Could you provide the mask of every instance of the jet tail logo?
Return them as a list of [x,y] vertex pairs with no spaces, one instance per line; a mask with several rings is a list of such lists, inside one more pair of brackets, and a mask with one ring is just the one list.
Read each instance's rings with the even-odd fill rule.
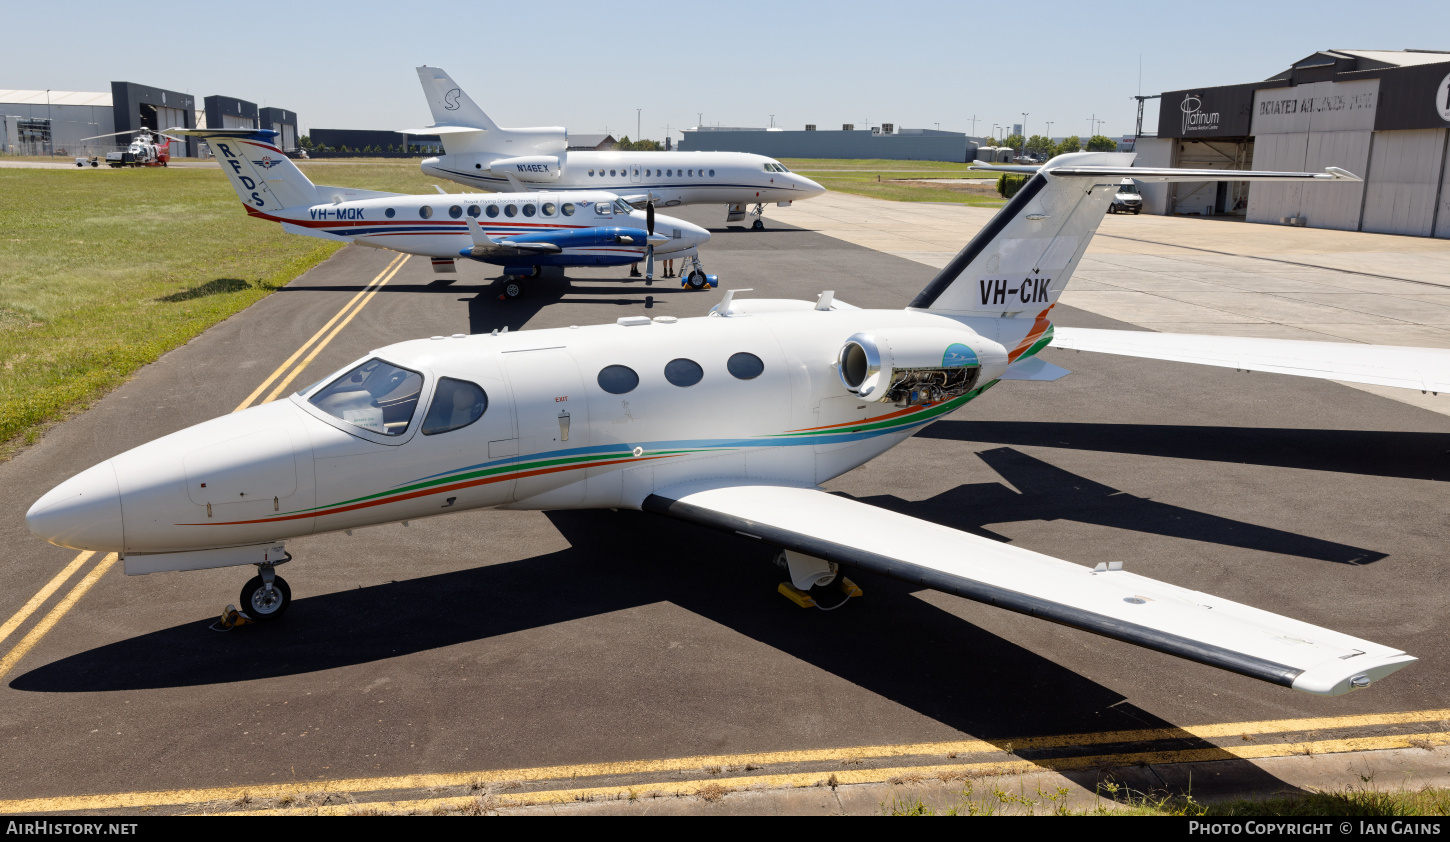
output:
[[446,93],[444,97],[444,108],[449,111],[458,110],[460,106],[459,100],[462,94],[461,88],[453,88]]

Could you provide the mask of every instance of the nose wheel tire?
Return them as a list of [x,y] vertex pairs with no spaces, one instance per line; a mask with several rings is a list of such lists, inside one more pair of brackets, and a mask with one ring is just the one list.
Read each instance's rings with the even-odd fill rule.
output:
[[504,284],[503,293],[509,298],[516,298],[520,296],[522,292],[522,287],[520,283],[516,281],[509,281]]
[[765,226],[764,225],[763,220],[757,218],[752,224],[752,230],[764,230]]
[[290,588],[281,576],[273,576],[273,587],[271,593],[267,591],[262,577],[258,575],[249,580],[242,589],[239,602],[242,609],[252,620],[259,622],[274,619],[282,615],[288,608],[291,599]]
[[691,273],[687,278],[686,282],[690,289],[697,290],[704,289],[708,283],[703,272],[696,271]]

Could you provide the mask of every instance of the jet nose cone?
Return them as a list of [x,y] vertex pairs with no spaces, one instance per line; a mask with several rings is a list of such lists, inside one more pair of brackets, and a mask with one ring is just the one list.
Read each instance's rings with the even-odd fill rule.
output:
[[804,198],[811,198],[821,195],[826,191],[824,187],[810,179],[802,176],[796,176],[799,183],[800,188],[805,191]]
[[115,471],[111,461],[107,460],[65,481],[40,498],[26,513],[26,523],[31,532],[53,544],[74,549],[105,551],[120,551],[124,550],[120,493]]

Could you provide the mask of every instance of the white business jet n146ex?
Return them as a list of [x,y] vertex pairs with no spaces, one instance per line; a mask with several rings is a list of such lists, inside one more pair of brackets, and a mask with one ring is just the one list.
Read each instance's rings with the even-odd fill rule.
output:
[[682,285],[699,290],[716,283],[700,266],[697,249],[711,238],[708,231],[687,221],[655,214],[652,204],[639,211],[607,191],[535,192],[503,195],[489,193],[413,195],[314,185],[272,142],[276,131],[244,129],[175,129],[171,133],[205,138],[250,216],[279,223],[290,233],[431,257],[435,272],[456,272],[455,261],[460,257],[503,267],[503,295],[516,298],[523,291],[518,278],[538,274],[542,267],[620,266],[647,260],[652,269],[654,257],[693,260],[693,269],[682,273]]
[[1132,155],[1081,153],[1061,156],[1045,165],[905,310],[863,310],[823,295],[816,301],[725,299],[705,318],[627,317],[606,325],[412,341],[381,348],[289,398],[202,423],[111,458],[57,486],[26,514],[32,532],[59,546],[123,553],[127,575],[253,564],[261,571],[242,590],[242,608],[256,620],[279,616],[288,607],[291,591],[275,571],[290,538],[486,507],[529,509],[632,508],[780,546],[796,589],[824,588],[850,569],[866,570],[1311,693],[1335,695],[1366,686],[1416,660],[1398,649],[1138,575],[1113,562],[1093,569],[826,493],[818,485],[867,462],[1005,380],[1054,380],[1068,372],[1034,356],[1054,338],[1048,315],[1107,210],[1120,179],[1312,181],[1353,175],[1128,169]]
[[732,152],[569,151],[565,127],[501,128],[442,69],[426,66],[416,68],[436,125],[403,131],[408,134],[438,135],[447,154],[422,161],[422,172],[481,189],[506,192],[527,189],[576,190],[609,190],[638,205],[652,195],[660,205],[727,204],[727,223],[741,222],[747,214],[746,205],[754,205],[752,228],[763,228],[763,205],[774,202],[783,205],[820,195],[825,188],[766,156]]

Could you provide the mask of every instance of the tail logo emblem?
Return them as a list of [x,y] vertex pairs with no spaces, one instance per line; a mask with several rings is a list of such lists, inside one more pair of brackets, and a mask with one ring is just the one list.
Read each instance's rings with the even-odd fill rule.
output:
[[270,156],[265,156],[259,160],[254,160],[251,162],[263,169],[269,169],[280,164],[280,161],[272,159]]
[[462,94],[461,89],[457,88],[453,88],[446,93],[444,97],[444,108],[449,111],[458,110],[460,106],[459,99]]

